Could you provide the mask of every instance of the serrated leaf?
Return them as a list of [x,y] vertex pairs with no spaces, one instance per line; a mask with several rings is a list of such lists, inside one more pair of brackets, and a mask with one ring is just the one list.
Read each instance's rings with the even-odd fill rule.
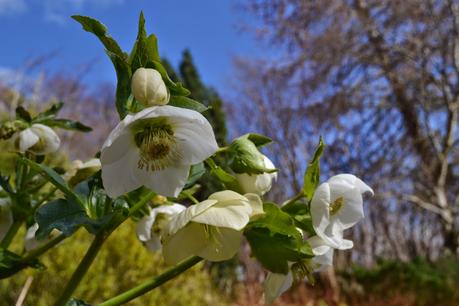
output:
[[171,96],[168,105],[184,108],[194,110],[201,113],[209,109],[207,107],[199,102],[190,98],[183,96]]
[[215,163],[210,157],[206,162],[210,169],[210,174],[215,177],[229,189],[230,189],[237,192],[241,192],[239,184],[236,178],[232,175],[227,172],[222,168]]
[[95,19],[85,16],[78,15],[74,15],[71,17],[82,25],[84,30],[93,34],[97,36],[104,46],[108,51],[117,55],[122,58],[126,57],[124,53],[117,43],[107,32],[107,28],[102,23]]
[[311,249],[306,242],[297,240],[295,238],[279,234],[273,234],[266,228],[250,228],[244,233],[250,245],[253,254],[264,267],[274,273],[288,274],[289,270],[288,263],[298,261],[305,258],[310,258],[314,256]]
[[133,49],[131,53],[130,59],[131,71],[135,71],[139,68],[145,66],[149,60],[154,60],[149,58],[147,47],[147,35],[145,29],[145,21],[144,16],[142,11],[139,17],[138,29],[138,33],[136,41]]
[[171,80],[167,73],[167,71],[164,67],[160,61],[152,60],[147,63],[146,68],[152,68],[156,70],[161,74],[162,78],[169,90],[171,94],[171,99],[173,95],[174,96],[188,96],[190,93],[190,91],[182,86],[183,85],[179,82],[176,83]]
[[285,206],[283,206],[282,209],[284,212],[288,214],[294,219],[296,227],[300,228],[308,234],[308,236],[316,235],[312,225],[312,220],[309,209],[308,205],[300,201],[298,201]]
[[303,191],[306,198],[309,202],[311,200],[315,190],[319,184],[320,178],[320,158],[323,152],[325,145],[321,137],[314,153],[313,157],[309,163],[304,175]]
[[254,133],[250,133],[248,134],[247,135],[248,139],[255,144],[256,147],[261,147],[268,144],[272,142],[272,139],[266,136]]
[[80,122],[66,119],[49,119],[40,121],[42,123],[48,126],[52,127],[56,127],[67,130],[74,130],[82,132],[88,132],[92,131],[92,128],[85,125]]
[[269,230],[273,234],[280,234],[295,238],[295,239],[300,240],[302,239],[301,233],[296,229],[294,221],[292,217],[288,214],[280,209],[276,204],[270,203],[264,203],[263,205],[264,215],[250,222],[247,227],[250,228],[264,228]]
[[132,73],[131,69],[129,65],[124,58],[112,52],[108,51],[106,53],[110,58],[115,68],[117,77],[116,98],[116,108],[121,120],[128,114],[128,108],[127,106],[130,94],[131,94],[131,81]]

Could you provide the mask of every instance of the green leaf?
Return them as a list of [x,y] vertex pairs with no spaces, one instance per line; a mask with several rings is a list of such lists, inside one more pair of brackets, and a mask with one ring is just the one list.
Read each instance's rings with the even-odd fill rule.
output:
[[272,139],[263,135],[258,134],[254,133],[248,133],[250,134],[246,134],[249,140],[254,143],[256,147],[261,147],[272,142]]
[[227,188],[235,191],[241,193],[241,189],[237,180],[234,176],[225,171],[224,169],[217,165],[216,164],[210,157],[206,162],[210,169],[210,174],[220,180]]
[[250,228],[244,233],[250,245],[253,254],[264,267],[274,273],[288,274],[289,270],[288,263],[298,261],[305,258],[310,258],[314,256],[311,249],[307,243],[285,235],[277,234],[272,234],[270,230],[266,228]]
[[107,29],[102,23],[95,19],[85,16],[78,15],[74,15],[71,17],[82,25],[84,30],[93,34],[97,36],[104,46],[108,51],[115,54],[121,58],[125,58],[125,54],[119,46],[117,42],[107,33]]
[[67,306],[91,306],[93,305],[89,304],[82,300],[72,298],[66,305]]
[[304,176],[304,180],[303,191],[306,198],[309,202],[311,200],[315,190],[319,184],[320,178],[320,158],[323,152],[325,145],[321,137],[314,153],[313,157],[309,163]]
[[74,121],[66,119],[47,119],[40,122],[48,126],[52,127],[56,127],[68,130],[76,130],[82,132],[88,132],[92,131],[92,128],[85,125],[77,121]]
[[64,105],[64,103],[62,102],[57,102],[59,103],[52,104],[52,106],[43,112],[37,115],[33,120],[33,122],[40,122],[45,119],[50,119],[57,115]]
[[190,93],[190,91],[183,87],[181,83],[179,82],[176,83],[171,80],[167,73],[167,71],[164,67],[161,62],[156,60],[152,60],[147,63],[146,68],[152,68],[156,70],[161,74],[162,78],[169,90],[172,96],[188,96]]
[[300,232],[296,229],[294,221],[290,215],[280,209],[276,204],[272,203],[264,203],[263,208],[265,214],[258,218],[248,224],[248,228],[264,228],[269,229],[271,233],[276,234],[280,234],[289,236],[294,238],[298,240],[302,239]]
[[131,69],[129,65],[124,58],[113,52],[107,51],[106,53],[110,58],[115,68],[117,77],[116,100],[116,107],[121,120],[128,114],[128,108],[127,106],[130,94],[131,94],[131,79],[132,73]]
[[147,34],[145,30],[145,21],[144,16],[142,11],[139,18],[138,33],[137,38],[130,56],[129,61],[132,71],[136,71],[138,68],[143,67],[150,61],[160,61],[160,59],[157,44],[157,40],[156,35],[152,34],[147,37]]
[[227,152],[229,153],[230,157],[230,165],[231,169],[237,173],[260,174],[266,172],[271,173],[277,171],[276,169],[269,169],[265,167],[263,156],[259,151],[255,145],[249,138],[249,133],[234,140],[230,145]]
[[205,167],[203,163],[201,163],[191,166],[189,175],[186,183],[184,187],[184,189],[190,188],[192,186],[204,175],[206,171]]
[[194,110],[201,113],[207,110],[209,109],[204,105],[199,102],[187,97],[183,96],[171,96],[168,105],[184,108]]
[[21,162],[27,163],[30,167],[30,168],[38,173],[42,174],[46,179],[61,191],[68,197],[68,199],[79,204],[81,207],[83,204],[81,200],[69,187],[62,177],[56,172],[50,168],[45,165],[36,163],[26,158],[21,158]]
[[31,116],[29,112],[23,107],[22,106],[18,106],[16,109],[16,117],[21,119],[27,122],[31,122]]
[[310,236],[316,235],[315,231],[312,224],[312,219],[310,214],[309,207],[307,204],[300,201],[292,203],[287,206],[283,206],[282,209],[285,213],[289,214],[294,220],[296,226],[304,231]]
[[0,248],[0,279],[6,278],[14,274],[24,267],[28,266],[33,268],[42,270],[46,267],[36,259],[29,261],[25,262],[22,257],[4,248]]

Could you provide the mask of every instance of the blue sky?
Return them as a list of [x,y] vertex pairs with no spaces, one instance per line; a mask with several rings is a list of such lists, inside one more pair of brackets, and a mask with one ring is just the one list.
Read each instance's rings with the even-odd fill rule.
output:
[[0,51],[0,72],[20,69],[26,61],[56,51],[56,55],[47,62],[47,69],[53,71],[75,72],[89,62],[93,63],[91,70],[84,81],[89,84],[95,85],[101,82],[115,82],[116,78],[110,62],[103,52],[103,47],[94,36],[82,30],[81,26],[71,19],[69,15],[78,14],[90,16],[100,20],[108,27],[110,33],[126,52],[130,50],[136,37],[138,14],[143,9],[146,19],[147,32],[157,34],[161,56],[169,58],[174,65],[178,63],[183,49],[190,48],[203,80],[220,90],[224,90],[226,81],[232,77],[231,60],[234,55],[258,55],[261,51],[249,34],[240,32],[239,25],[248,19],[243,20],[243,14],[234,8],[235,1],[225,0],[198,0],[194,1],[178,0],[60,0],[0,0],[0,40],[2,44]]

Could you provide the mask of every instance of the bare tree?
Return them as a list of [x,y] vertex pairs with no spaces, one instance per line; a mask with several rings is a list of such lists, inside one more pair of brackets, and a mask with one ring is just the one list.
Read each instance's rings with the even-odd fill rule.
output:
[[277,51],[268,59],[255,61],[242,59],[236,61],[241,76],[239,104],[234,103],[233,108],[242,106],[250,110],[250,119],[235,115],[233,121],[240,125],[250,122],[280,143],[273,147],[271,154],[285,171],[277,194],[298,191],[307,158],[319,134],[323,135],[328,146],[324,159],[323,173],[351,172],[360,176],[375,189],[377,195],[368,208],[366,221],[352,233],[357,243],[355,256],[370,264],[374,254],[408,259],[418,255],[426,255],[432,258],[441,254],[441,247],[453,253],[459,253],[458,196],[459,142],[457,129],[459,106],[459,1],[421,0],[392,1],[388,0],[342,0],[320,1],[290,0],[253,0],[243,5],[245,9],[260,19],[261,25],[256,29],[263,42]]

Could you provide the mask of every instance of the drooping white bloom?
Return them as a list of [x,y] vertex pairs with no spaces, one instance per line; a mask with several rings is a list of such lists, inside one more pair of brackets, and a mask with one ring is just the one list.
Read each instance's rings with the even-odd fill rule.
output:
[[210,261],[221,261],[229,259],[235,255],[238,251],[242,235],[242,231],[249,221],[250,217],[256,214],[260,213],[261,202],[258,196],[254,195],[247,197],[232,191],[227,190],[212,194],[208,199],[190,207],[173,217],[164,229],[163,236],[163,255],[166,262],[170,264],[175,264],[188,257],[194,255],[198,256]]
[[132,93],[136,100],[146,107],[160,105],[166,105],[169,101],[170,95],[168,90],[160,74],[157,70],[149,68],[140,68],[135,71],[132,77],[131,86]]
[[[245,193],[254,193],[259,195],[263,195],[271,189],[273,181],[277,179],[277,172],[269,173],[266,172],[261,174],[255,174],[239,173],[235,174],[237,180],[240,186]],[[264,167],[268,169],[276,169],[272,162],[267,156],[263,155]]]
[[265,304],[269,305],[277,298],[285,292],[292,286],[293,282],[293,276],[291,271],[286,275],[278,273],[268,273],[268,274],[263,284],[264,290],[264,294]]
[[362,195],[367,192],[373,195],[373,190],[361,180],[355,176],[350,174],[341,174],[332,177],[327,182],[323,183],[317,188],[311,201],[311,215],[314,229],[317,235],[330,246],[337,249],[347,249],[352,248],[353,242],[349,240],[343,239],[343,230],[347,229],[353,226],[364,217],[363,204]]
[[39,227],[38,223],[34,223],[31,227],[29,227],[26,233],[24,240],[24,247],[27,252],[29,252],[43,245],[61,233],[58,229],[53,229],[51,233],[46,238],[39,240],[36,239],[35,235]]
[[11,210],[11,204],[8,198],[0,198],[0,242],[4,238],[14,221],[13,218],[13,214]]
[[218,148],[212,128],[207,120],[199,113],[195,111],[166,105],[147,108],[133,115],[128,115],[113,130],[104,144],[101,151],[102,177],[103,183],[108,195],[112,197],[116,197],[133,190],[141,186],[145,186],[164,196],[177,196],[183,188],[189,173],[190,165],[197,164],[215,153]]
[[60,139],[54,131],[54,130],[47,126],[42,124],[37,123],[31,125],[33,126],[21,131],[17,136],[15,141],[20,152],[24,152],[29,151],[36,154],[45,154],[52,153],[57,151],[60,145]]
[[333,259],[334,249],[331,247],[323,240],[318,236],[314,236],[307,239],[307,240],[310,245],[315,256],[312,259],[313,267],[315,271],[318,271],[333,264]]
[[145,216],[138,222],[136,231],[138,236],[139,240],[143,242],[147,248],[151,251],[156,251],[161,249],[161,242],[160,238],[162,229],[172,217],[173,215],[177,214],[186,209],[186,207],[180,204],[175,204],[170,205],[163,205],[153,208],[148,216]]

